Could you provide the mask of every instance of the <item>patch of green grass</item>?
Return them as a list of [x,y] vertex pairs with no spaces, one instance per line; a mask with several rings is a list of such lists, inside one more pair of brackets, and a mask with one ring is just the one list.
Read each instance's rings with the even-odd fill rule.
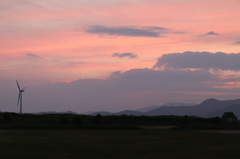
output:
[[134,159],[145,158],[157,159],[161,158],[168,159],[184,158],[205,159],[231,159],[240,158],[240,134],[229,134],[213,133],[191,130],[8,130],[4,131],[0,131],[0,157],[6,159],[24,159],[28,158],[41,159],[51,159],[55,158],[62,159],[69,158],[74,159],[85,158],[89,159],[93,158],[112,159],[129,158]]

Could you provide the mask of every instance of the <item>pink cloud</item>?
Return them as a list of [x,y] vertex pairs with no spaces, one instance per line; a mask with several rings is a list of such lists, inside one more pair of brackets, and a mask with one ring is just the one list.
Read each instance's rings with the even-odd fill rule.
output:
[[[108,73],[118,70],[127,70],[133,68],[151,68],[157,58],[163,54],[174,52],[182,52],[187,50],[202,51],[213,51],[236,52],[240,49],[238,45],[229,47],[229,44],[239,40],[237,34],[239,30],[240,24],[237,20],[239,12],[238,1],[228,1],[222,0],[209,2],[205,1],[182,1],[178,2],[174,1],[143,1],[140,3],[121,2],[117,3],[107,3],[100,5],[93,5],[89,3],[85,5],[70,3],[51,1],[48,3],[34,3],[30,1],[18,1],[16,6],[10,3],[0,13],[8,15],[0,23],[3,27],[0,38],[1,46],[1,60],[6,62],[2,65],[12,66],[13,70],[20,65],[34,69],[40,72],[48,71],[51,72],[57,71],[59,80],[65,76],[70,76],[67,70],[69,70],[71,75],[70,79],[78,78],[80,73],[82,77],[100,77],[107,76]],[[84,28],[94,25],[101,25],[107,27],[136,27],[140,28],[149,27],[162,27],[169,28],[171,31],[162,38],[129,37],[111,36],[102,36],[86,33],[84,33]],[[116,52],[133,52],[140,56],[137,61],[129,61],[121,59],[114,59],[110,56]],[[47,61],[37,62],[30,61],[24,56],[27,53],[31,53],[43,58]],[[197,36],[212,31],[219,33],[219,37],[209,37],[201,38]],[[188,34],[177,34],[173,32],[184,32]],[[54,61],[60,61],[61,63],[53,62]]]

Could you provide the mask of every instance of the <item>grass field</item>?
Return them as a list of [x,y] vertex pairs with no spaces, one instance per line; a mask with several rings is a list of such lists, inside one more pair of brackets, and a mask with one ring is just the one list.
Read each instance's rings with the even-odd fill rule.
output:
[[240,133],[237,131],[208,131],[186,130],[152,130],[147,130],[0,130],[0,157],[3,159],[24,159],[28,158],[41,159],[64,159],[68,158],[73,159],[118,159],[122,158],[127,159],[157,159],[161,158],[166,159],[240,159]]

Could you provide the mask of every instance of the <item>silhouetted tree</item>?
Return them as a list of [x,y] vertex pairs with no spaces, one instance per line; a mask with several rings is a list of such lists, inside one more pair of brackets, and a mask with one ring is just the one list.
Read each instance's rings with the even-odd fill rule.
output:
[[222,114],[222,119],[225,121],[230,122],[237,121],[237,116],[234,116],[236,115],[232,112],[224,112],[223,116]]
[[189,123],[189,119],[187,115],[185,115],[182,120],[182,124],[187,125]]
[[81,120],[82,119],[78,116],[75,116],[73,119],[73,124],[77,124],[78,125],[82,123]]
[[111,118],[108,118],[107,120],[107,124],[112,124],[112,122]]
[[214,119],[214,123],[217,125],[220,123],[221,119],[220,117],[215,117]]
[[5,113],[7,112],[3,113],[3,123],[9,123],[7,122],[11,120],[11,116],[10,113]]
[[68,121],[67,118],[66,114],[62,114],[60,120],[61,123],[63,124],[67,124]]
[[101,124],[102,122],[102,118],[101,114],[97,114],[94,118],[95,125],[96,124]]

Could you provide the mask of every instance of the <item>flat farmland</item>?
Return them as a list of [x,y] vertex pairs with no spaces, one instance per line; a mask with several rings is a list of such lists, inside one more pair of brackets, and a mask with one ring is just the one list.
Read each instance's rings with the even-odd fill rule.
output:
[[184,158],[203,159],[235,159],[240,158],[240,135],[239,131],[206,131],[184,130],[0,130],[0,157],[6,159],[24,159],[28,158],[41,159],[55,159],[53,158],[62,159],[69,158],[76,159],[74,158],[89,159],[97,158],[104,159],[117,159],[128,158],[135,159],[139,158],[146,159],[146,158],[157,159],[161,158],[168,159]]

